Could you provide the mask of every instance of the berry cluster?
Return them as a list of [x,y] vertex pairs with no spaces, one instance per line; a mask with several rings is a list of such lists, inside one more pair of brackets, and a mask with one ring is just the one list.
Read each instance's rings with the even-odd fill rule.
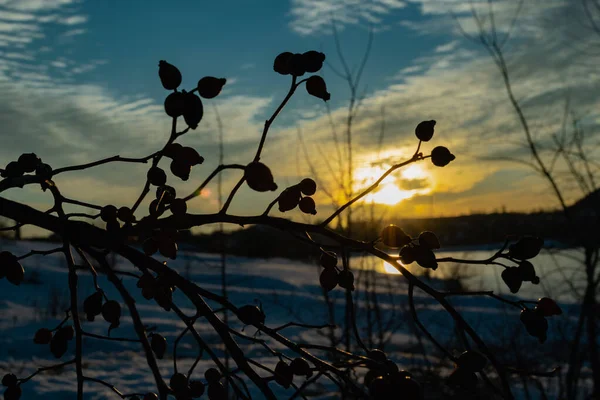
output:
[[[176,242],[178,234],[177,230],[173,229],[163,229],[154,231],[151,237],[145,240],[143,244],[143,250],[145,254],[149,256],[153,255],[158,251],[163,256],[172,259],[176,259],[178,248],[177,242]],[[154,201],[158,202],[158,200],[154,200]]]
[[438,266],[436,258],[433,250],[441,248],[439,240],[433,232],[427,231],[421,232],[418,238],[412,238],[408,235],[399,227],[393,224],[384,228],[380,236],[382,242],[386,247],[396,248],[400,247],[399,257],[401,262],[406,265],[410,264],[416,261],[421,267],[435,270]]
[[[192,129],[196,129],[203,116],[203,105],[201,99],[192,92],[187,92],[183,89],[180,93],[177,90],[182,81],[182,75],[178,68],[162,59],[159,63],[159,76],[162,84],[165,89],[175,91],[165,98],[164,106],[166,114],[174,118],[182,116],[188,126]],[[217,96],[221,91],[226,82],[225,78],[204,77],[199,80],[195,90],[204,98],[211,99]]]
[[4,178],[16,178],[28,173],[34,173],[43,180],[50,179],[52,175],[52,168],[47,164],[42,163],[41,159],[34,153],[24,153],[15,161],[9,162],[0,176]]
[[481,372],[487,364],[488,360],[484,355],[476,351],[470,350],[461,354],[457,359],[455,368],[447,379],[447,384],[452,387],[459,389],[470,390],[474,388],[477,384],[478,380],[476,373]]
[[336,252],[321,250],[319,262],[323,269],[320,275],[319,280],[321,287],[328,292],[332,290],[338,285],[342,288],[353,291],[355,290],[354,281],[354,273],[348,269],[340,269],[337,267],[338,259]]
[[385,400],[398,398],[400,394],[402,399],[411,400],[415,400],[422,399],[422,390],[421,386],[412,376],[410,372],[403,370],[399,370],[398,366],[391,360],[387,356],[382,350],[376,349],[368,351],[367,356],[371,361],[369,369],[364,378],[364,384],[368,387],[370,396],[374,400]]
[[546,317],[562,314],[562,311],[555,301],[549,298],[544,297],[539,299],[535,307],[531,309],[526,308],[521,311],[520,318],[521,321],[530,335],[537,338],[540,343],[544,343],[547,338],[548,323]]
[[311,196],[316,193],[316,185],[315,181],[309,178],[307,178],[302,180],[299,184],[287,188],[278,196],[278,203],[279,211],[285,212],[293,210],[297,205],[302,212],[307,214],[316,215],[316,205],[314,200]]
[[538,255],[543,245],[543,239],[533,236],[524,236],[518,240],[515,244],[509,246],[509,250],[506,257],[518,263],[518,267],[509,267],[505,268],[501,275],[503,280],[509,288],[512,293],[517,293],[523,282],[530,282],[534,284],[539,284],[540,280],[535,271],[533,264],[526,260],[533,258]]
[[162,307],[166,311],[170,311],[171,309],[172,298],[175,287],[171,280],[161,276],[155,277],[146,271],[140,278],[137,283],[137,287],[141,289],[143,297],[148,300],[154,299],[158,305]]
[[293,382],[293,376],[301,376],[306,379],[312,377],[312,371],[307,361],[303,358],[297,357],[292,360],[289,364],[282,360],[277,363],[274,372],[274,380],[285,389],[289,388]]
[[[443,146],[437,146],[432,150],[431,155],[431,159],[433,164],[438,167],[443,167],[447,165],[451,162],[456,158],[450,151],[449,149]],[[415,134],[418,139],[422,142],[427,142],[431,140],[434,134],[434,128],[436,124],[436,120],[429,120],[420,122],[415,129]]]

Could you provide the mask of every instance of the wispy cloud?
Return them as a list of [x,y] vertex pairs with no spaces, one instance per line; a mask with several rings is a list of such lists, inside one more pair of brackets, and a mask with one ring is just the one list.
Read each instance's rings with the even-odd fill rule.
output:
[[[422,6],[422,11],[437,20],[423,24],[419,23],[419,29],[438,31],[444,25],[446,36],[454,33],[454,39],[433,49],[429,55],[420,58],[394,76],[399,81],[367,95],[354,122],[354,142],[361,150],[355,161],[355,168],[364,168],[376,159],[378,132],[381,126],[380,111],[385,106],[385,149],[396,149],[395,161],[410,155],[415,146],[414,127],[421,120],[434,119],[438,121],[435,140],[425,145],[424,151],[431,150],[430,146],[447,145],[458,157],[450,168],[441,169],[425,164],[431,179],[429,183],[449,210],[464,209],[469,204],[490,210],[507,202],[510,209],[527,209],[537,197],[537,204],[543,198],[552,205],[552,197],[542,180],[525,180],[501,173],[508,165],[515,169],[516,164],[487,161],[483,158],[519,158],[527,160],[527,152],[523,144],[523,134],[517,117],[508,100],[499,72],[485,51],[469,44],[461,35],[448,11],[461,12],[466,32],[474,32],[465,13],[470,13],[470,7],[463,2],[418,1]],[[567,97],[576,113],[600,117],[600,100],[596,94],[600,85],[598,79],[591,79],[593,70],[588,49],[600,38],[585,34],[567,2],[551,1],[524,11],[506,53],[516,94],[520,101],[536,138],[544,149],[552,148],[551,135],[561,129],[564,105]],[[335,162],[336,154],[328,118],[322,114],[310,120],[300,122],[311,161],[325,183],[332,188],[336,179],[328,170],[327,163]],[[515,10],[505,1],[495,5],[499,33],[505,31]],[[490,191],[471,190],[488,179],[508,193],[499,198]],[[342,107],[332,111],[333,123],[342,134],[347,111]],[[276,148],[298,145],[295,128],[279,135],[287,144],[278,143]],[[298,167],[289,164],[280,174],[298,175]],[[302,174],[309,174],[304,155],[300,153]],[[488,13],[487,2],[475,3],[477,10]],[[586,128],[592,136],[598,134],[598,126],[592,124]],[[515,179],[514,186],[500,182],[510,176]],[[565,41],[567,31],[570,38],[577,38],[576,46]],[[265,153],[276,162],[276,151]],[[403,207],[409,211],[411,202],[407,201]],[[437,18],[446,19],[446,24],[439,24]],[[455,192],[456,196],[446,196],[442,194]],[[572,19],[566,21],[564,15],[571,15]],[[571,191],[573,199],[580,194]]]
[[293,31],[301,35],[312,35],[331,31],[331,24],[332,18],[336,23],[339,29],[343,29],[347,26],[354,25],[363,25],[367,26],[376,25],[375,28],[382,29],[386,26],[382,23],[385,16],[393,12],[406,6],[406,2],[398,0],[374,0],[370,1],[358,0],[292,0],[289,15],[293,18],[289,25]]

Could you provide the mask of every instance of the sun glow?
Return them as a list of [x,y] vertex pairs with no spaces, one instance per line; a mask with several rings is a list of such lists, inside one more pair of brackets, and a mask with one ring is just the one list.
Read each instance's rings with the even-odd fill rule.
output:
[[386,261],[383,261],[383,266],[384,272],[388,274],[395,275],[400,274],[400,272],[391,264]]
[[[386,205],[395,205],[418,194],[426,194],[430,192],[431,188],[409,189],[402,189],[398,184],[398,178],[405,180],[412,180],[423,179],[429,176],[421,166],[413,164],[399,171],[394,175],[393,173],[388,176],[380,183],[378,188],[364,197],[363,201],[369,203],[371,202]],[[362,191],[371,185],[387,171],[387,167],[381,166],[369,166],[355,170],[354,175],[356,186],[356,191]]]

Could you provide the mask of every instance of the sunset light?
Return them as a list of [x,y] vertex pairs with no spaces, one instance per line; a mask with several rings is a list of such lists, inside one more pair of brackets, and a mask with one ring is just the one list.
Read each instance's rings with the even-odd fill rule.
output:
[[[401,187],[402,183],[409,183],[414,180],[421,180],[428,177],[427,172],[419,165],[413,164],[395,172],[386,177],[380,184],[378,189],[370,193],[364,197],[364,201],[368,203],[372,202],[374,203],[393,206],[404,200],[409,199],[418,194],[427,194],[431,191],[430,187],[415,189],[404,189]],[[379,166],[372,166],[368,167],[360,168],[355,171],[356,189],[358,191],[362,190],[371,185],[386,172],[387,167]]]

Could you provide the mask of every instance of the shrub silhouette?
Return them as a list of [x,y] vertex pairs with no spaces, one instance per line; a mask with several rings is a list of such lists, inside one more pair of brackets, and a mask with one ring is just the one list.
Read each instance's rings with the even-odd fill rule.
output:
[[[274,328],[260,306],[231,304],[228,299],[185,278],[152,256],[157,253],[176,260],[178,251],[178,231],[217,223],[260,224],[303,235],[308,243],[320,250],[321,275],[318,282],[326,290],[354,290],[354,273],[346,267],[348,250],[364,251],[393,265],[408,282],[408,299],[414,320],[424,336],[443,351],[457,366],[446,382],[459,393],[478,384],[478,375],[489,363],[499,382],[497,390],[505,398],[512,398],[509,378],[510,366],[500,364],[493,352],[447,299],[454,295],[491,296],[519,310],[521,319],[529,334],[544,342],[548,327],[546,317],[557,314],[555,303],[548,299],[530,309],[527,302],[507,300],[490,292],[464,293],[443,292],[433,289],[402,266],[415,262],[423,268],[437,269],[441,264],[456,262],[504,266],[503,279],[514,293],[524,281],[536,282],[534,266],[526,260],[536,256],[544,242],[537,238],[509,238],[493,256],[484,260],[460,260],[436,257],[434,251],[441,246],[434,232],[424,232],[417,237],[410,237],[399,227],[391,226],[384,229],[380,237],[367,242],[343,236],[327,228],[331,221],[377,187],[384,178],[406,165],[429,160],[437,167],[445,167],[456,158],[447,148],[438,146],[428,155],[421,151],[421,145],[433,139],[435,120],[422,121],[416,128],[417,148],[412,157],[391,167],[372,185],[316,224],[306,224],[268,215],[275,203],[283,213],[298,207],[303,213],[314,214],[318,211],[313,195],[319,191],[314,181],[307,177],[297,184],[280,190],[271,168],[260,161],[270,126],[299,87],[305,83],[308,94],[326,102],[330,97],[323,79],[315,75],[299,80],[305,73],[319,72],[326,55],[315,51],[301,53],[284,52],[275,58],[274,71],[291,77],[291,85],[285,98],[265,123],[254,160],[240,164],[220,165],[190,194],[182,198],[173,186],[177,179],[188,180],[192,168],[205,160],[195,149],[178,145],[177,140],[202,123],[203,100],[216,97],[226,83],[225,79],[204,76],[191,91],[179,90],[183,77],[177,67],[164,61],[159,62],[159,77],[164,88],[171,91],[165,98],[165,113],[172,118],[172,130],[163,148],[143,158],[112,157],[80,165],[53,169],[33,153],[25,153],[1,170],[0,192],[36,184],[53,196],[54,206],[46,212],[40,212],[26,205],[0,197],[0,214],[17,222],[11,229],[30,224],[50,231],[62,238],[62,245],[55,249],[16,255],[6,251],[0,252],[0,278],[6,277],[10,284],[19,285],[24,277],[21,260],[32,256],[63,253],[69,272],[70,305],[62,322],[56,327],[46,327],[30,334],[34,343],[47,346],[55,357],[61,359],[67,354],[73,354],[72,358],[54,366],[43,367],[27,376],[6,375],[3,379],[6,400],[20,399],[22,385],[30,383],[40,372],[74,365],[77,375],[77,399],[83,399],[85,381],[106,385],[120,398],[137,399],[197,398],[224,399],[229,393],[245,400],[258,391],[264,398],[275,399],[274,384],[289,390],[294,399],[317,382],[330,380],[345,397],[383,399],[396,398],[399,393],[407,400],[424,398],[424,388],[409,371],[402,370],[381,350],[367,348],[361,340],[355,321],[354,336],[360,350],[353,354],[315,343],[298,344],[281,333],[290,325],[309,330],[320,326],[290,322]],[[110,331],[118,327],[123,318],[131,318],[139,343],[156,384],[144,394],[124,394],[109,382],[87,376],[83,372],[84,352],[81,308],[89,321],[101,315],[107,330],[107,336],[93,335],[100,340],[110,340]],[[152,299],[167,312],[173,312],[182,320],[200,348],[210,354],[216,366],[200,373],[192,367],[186,375],[178,371],[176,358],[173,373],[167,381],[160,373],[158,363],[171,345],[176,353],[177,341],[170,343],[158,332],[148,332],[133,298],[106,257],[112,253],[122,256],[138,269],[137,286],[145,299]],[[113,162],[150,164],[141,195],[132,206],[96,205],[63,196],[53,179],[56,175],[87,169]],[[466,348],[459,357],[451,353],[420,323],[414,305],[414,288],[422,290],[448,312],[457,325],[473,342],[475,349]],[[187,205],[223,170],[238,170],[243,173],[217,214],[189,214]],[[247,217],[229,214],[228,210],[239,188],[245,184],[257,192],[280,191],[261,215]],[[199,319],[206,320],[222,341],[236,367],[228,370],[195,329],[194,325]],[[245,325],[253,326],[261,332],[261,337],[251,337],[225,324],[205,300],[216,303],[233,314]],[[236,337],[263,345],[277,362],[274,371],[246,354],[236,341]],[[74,260],[74,250],[94,278],[94,291],[81,300],[77,292],[79,269]],[[91,219],[101,217],[106,230],[73,218],[85,215],[65,213],[65,203],[98,210],[98,215],[86,215]],[[107,298],[96,277],[104,274],[121,295],[121,300]],[[172,299],[176,289],[194,304],[195,314],[186,315]],[[142,252],[129,244],[130,237],[144,238]],[[149,193],[155,195],[147,212],[138,209]],[[312,238],[313,233],[334,241],[337,246],[325,245]],[[347,370],[369,369],[364,379],[357,379]],[[163,158],[170,159],[171,177],[158,165]],[[327,358],[327,353],[339,353],[344,361],[333,364]],[[177,131],[178,123],[182,115],[187,128]],[[250,390],[238,375],[242,375],[254,385]],[[276,350],[272,343],[278,344],[286,350]],[[121,315],[123,306],[130,316]],[[486,378],[487,385],[497,385]]]

